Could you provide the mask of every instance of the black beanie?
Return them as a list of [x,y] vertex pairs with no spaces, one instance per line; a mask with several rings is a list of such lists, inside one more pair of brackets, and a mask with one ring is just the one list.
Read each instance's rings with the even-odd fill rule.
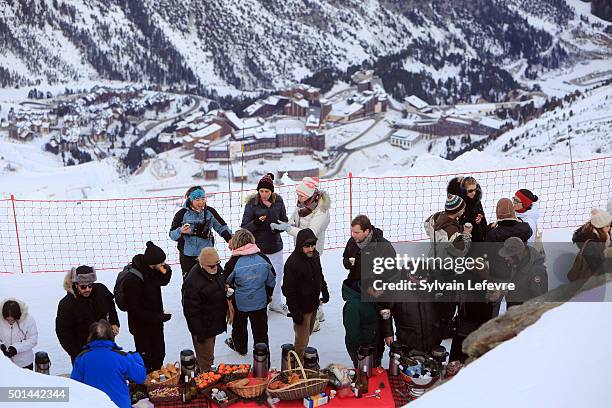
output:
[[160,247],[156,246],[153,242],[149,241],[146,244],[146,249],[143,256],[143,260],[146,265],[153,265],[160,264],[164,263],[166,259],[166,255],[164,251]]
[[259,182],[257,186],[257,190],[261,189],[262,188],[268,189],[274,192],[274,183],[273,185],[274,176],[272,173],[268,173],[262,177]]

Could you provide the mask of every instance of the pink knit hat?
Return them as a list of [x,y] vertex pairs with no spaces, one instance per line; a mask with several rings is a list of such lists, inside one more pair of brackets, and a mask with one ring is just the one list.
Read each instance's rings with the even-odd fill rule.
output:
[[307,197],[311,197],[315,192],[319,185],[319,177],[304,177],[302,181],[297,185],[296,190],[297,194]]

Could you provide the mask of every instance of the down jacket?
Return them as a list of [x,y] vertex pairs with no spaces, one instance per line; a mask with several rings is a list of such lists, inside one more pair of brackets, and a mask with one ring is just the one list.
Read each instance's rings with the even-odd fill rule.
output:
[[308,215],[304,217],[299,217],[299,208],[296,207],[292,215],[289,219],[290,229],[286,232],[296,240],[299,232],[304,229],[311,229],[317,238],[316,250],[322,255],[325,244],[325,232],[330,222],[330,215],[331,199],[328,193],[324,191],[321,191],[321,195],[317,207]]
[[10,298],[3,300],[0,304],[0,311],[6,302],[11,300],[15,301],[19,304],[21,311],[21,318],[11,325],[5,319],[0,317],[0,344],[4,344],[7,348],[13,346],[18,353],[10,359],[18,366],[22,368],[28,366],[34,362],[34,354],[33,349],[37,344],[37,340],[38,336],[36,323],[34,319],[28,312],[28,308],[26,304],[19,300]]

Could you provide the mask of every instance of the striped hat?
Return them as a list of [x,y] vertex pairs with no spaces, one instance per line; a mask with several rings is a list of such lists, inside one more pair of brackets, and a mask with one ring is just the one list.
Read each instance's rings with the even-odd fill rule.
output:
[[453,214],[457,213],[465,208],[465,204],[464,200],[460,197],[456,195],[450,194],[448,194],[445,204],[445,212],[448,214]]

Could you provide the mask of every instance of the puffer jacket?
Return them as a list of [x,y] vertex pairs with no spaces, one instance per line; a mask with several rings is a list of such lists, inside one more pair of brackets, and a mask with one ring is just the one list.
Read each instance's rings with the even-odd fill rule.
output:
[[[481,200],[483,195],[480,184],[477,183],[476,192],[473,199],[469,197],[465,188],[461,184],[464,177],[455,177],[449,181],[447,188],[447,193],[460,196],[464,201],[466,205],[464,214],[457,220],[460,225],[464,225],[469,222],[474,226],[471,234],[472,242],[483,242],[485,239],[487,222]],[[479,224],[476,223],[476,218],[478,214],[482,214],[482,218]]]
[[528,210],[522,213],[517,212],[517,216],[531,227],[532,233],[531,237],[527,241],[529,244],[535,242],[538,223],[540,216],[540,211],[538,203],[532,203],[531,208]]
[[60,301],[58,307],[56,321],[56,334],[61,345],[70,356],[73,361],[86,344],[89,331],[89,326],[93,323],[101,319],[105,319],[112,325],[120,326],[114,301],[114,296],[104,284],[97,282],[93,284],[92,291],[89,297],[85,298],[77,294],[71,279],[73,273],[69,270],[64,279],[63,286],[67,293]]
[[226,283],[235,289],[234,295],[236,306],[239,311],[246,312],[260,310],[266,307],[268,298],[271,298],[276,281],[275,271],[270,261],[259,249],[255,244],[249,244],[232,251],[232,256],[225,265]]
[[293,237],[295,241],[299,232],[304,229],[311,229],[317,237],[316,250],[322,255],[325,244],[325,233],[330,221],[330,215],[331,199],[328,193],[324,191],[321,191],[321,195],[317,207],[308,215],[304,217],[299,217],[299,208],[296,207],[292,215],[289,219],[290,229],[286,232]]
[[424,227],[426,233],[433,244],[430,250],[429,257],[448,258],[464,257],[469,251],[471,244],[471,235],[463,233],[463,226],[459,225],[458,221],[449,217],[445,212],[439,212],[432,215],[425,220]]
[[26,304],[19,300],[10,298],[3,300],[0,304],[0,311],[6,302],[11,300],[15,301],[19,304],[21,311],[21,318],[11,325],[5,319],[0,317],[0,344],[4,344],[7,348],[13,346],[18,353],[10,359],[18,366],[23,367],[28,366],[34,362],[34,354],[33,349],[37,344],[38,335],[36,323],[34,319],[28,312],[28,308]]
[[[207,206],[200,212],[195,212],[191,207],[188,199],[182,209],[177,212],[174,217],[170,229],[169,236],[172,240],[177,241],[177,247],[180,253],[186,256],[194,257],[198,256],[204,247],[210,247],[214,246],[214,239],[212,234],[212,230],[216,231],[227,243],[231,238],[232,232],[223,219],[214,208]],[[191,230],[197,229],[205,232],[198,236],[191,234],[182,234],[180,230],[184,224],[190,224]]]
[[[283,247],[282,237],[279,231],[273,230],[269,227],[271,223],[288,222],[288,219],[283,199],[278,195],[274,193],[271,198],[272,206],[266,207],[261,201],[257,193],[248,197],[242,220],[241,227],[250,231],[255,237],[257,245],[264,254],[272,254],[281,251]],[[268,217],[263,222],[258,219],[262,216]]]
[[323,274],[319,255],[316,250],[313,257],[308,257],[304,254],[302,249],[304,242],[315,238],[314,233],[310,229],[306,229],[299,232],[294,250],[285,263],[282,290],[283,294],[286,298],[288,308],[293,316],[298,316],[315,311],[319,306],[319,299],[321,294],[329,296],[328,289]]

